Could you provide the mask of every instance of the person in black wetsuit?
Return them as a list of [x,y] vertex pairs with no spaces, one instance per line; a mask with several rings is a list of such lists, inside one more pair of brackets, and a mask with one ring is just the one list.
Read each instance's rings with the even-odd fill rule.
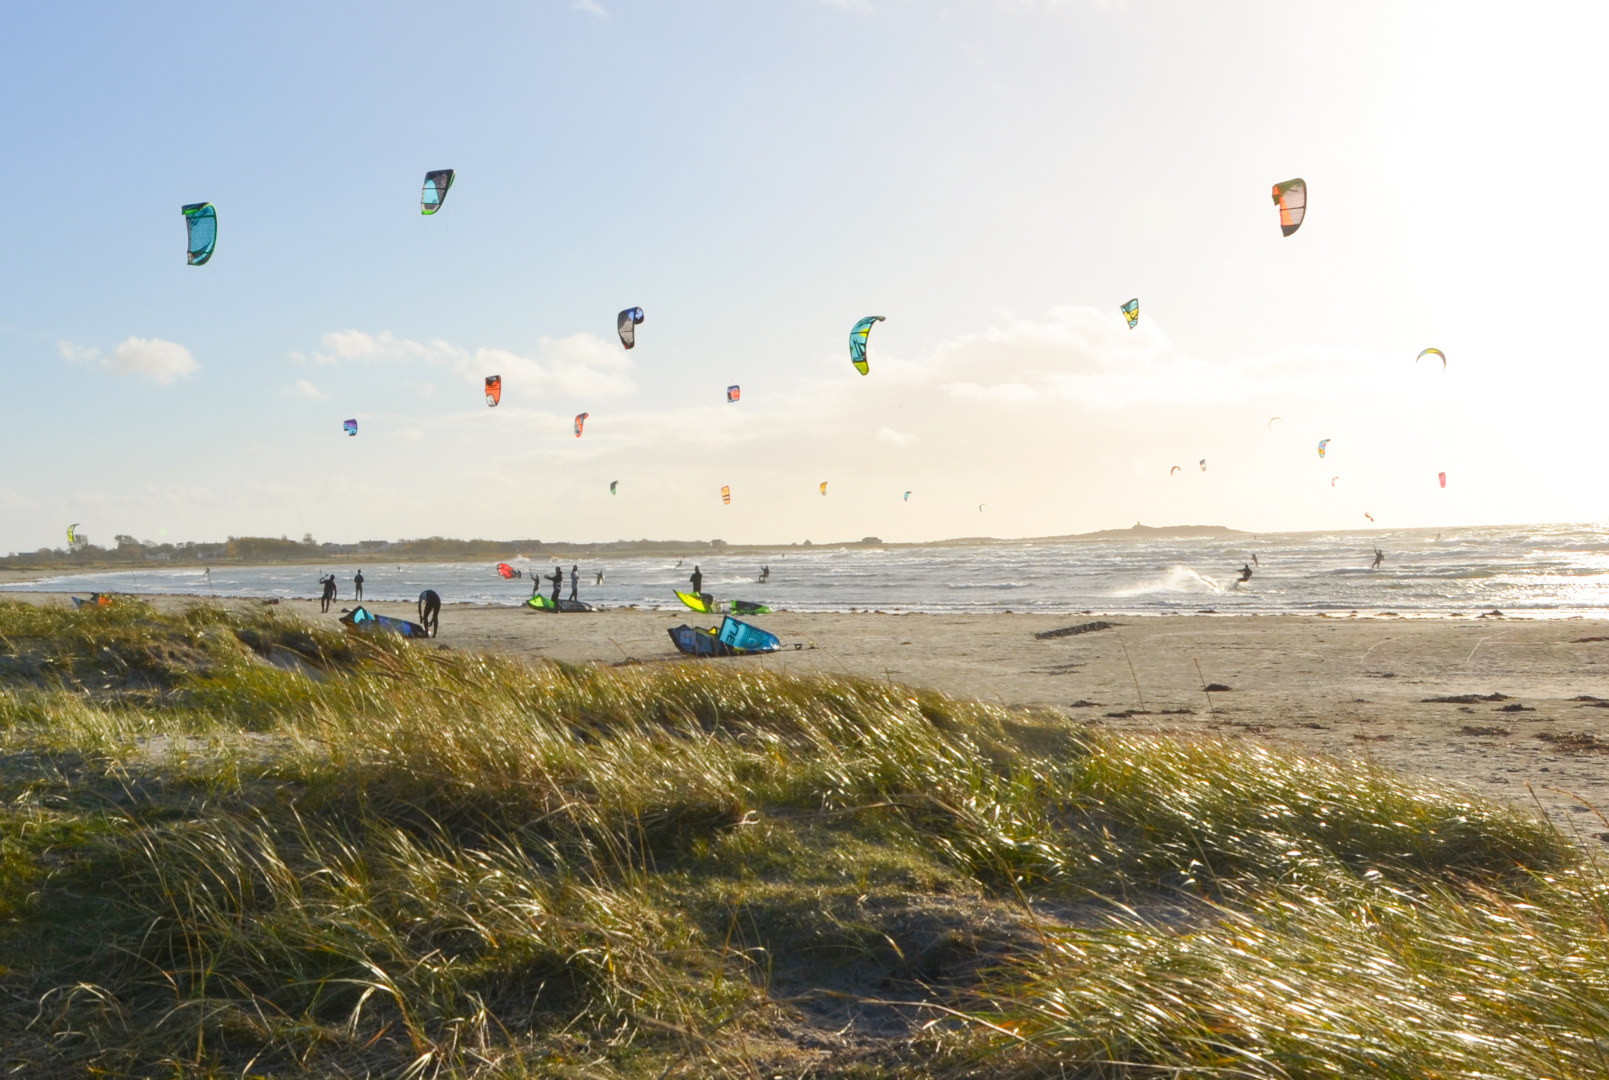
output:
[[578,601],[578,590],[579,582],[578,565],[573,565],[570,574],[570,594],[569,599],[572,601]]
[[770,570],[768,565],[762,565],[760,574],[757,580],[760,583],[765,583],[769,581]]
[[555,605],[558,603],[564,575],[561,566],[555,564],[555,569],[552,575],[545,575],[545,579],[551,581],[553,585],[552,597],[551,598]]
[[600,586],[604,583],[605,577],[605,571],[599,570],[596,575],[595,585]]
[[693,592],[696,595],[702,597],[702,580],[703,576],[698,565],[696,564],[689,579],[691,583]]
[[361,569],[355,575],[354,580],[355,600],[360,602],[363,598],[363,594],[364,576]]
[[327,613],[331,605],[337,598],[337,588],[335,576],[331,574],[320,579],[323,586],[321,598],[321,612]]
[[1385,557],[1382,550],[1377,547],[1375,549],[1375,558],[1372,565],[1372,569],[1377,569],[1385,562]]
[[439,613],[441,606],[441,600],[439,596],[434,590],[426,589],[419,594],[418,603],[418,609],[421,626],[425,629],[428,636],[435,637],[439,630]]
[[1251,579],[1253,572],[1250,565],[1246,563],[1240,572],[1239,582],[1243,583]]

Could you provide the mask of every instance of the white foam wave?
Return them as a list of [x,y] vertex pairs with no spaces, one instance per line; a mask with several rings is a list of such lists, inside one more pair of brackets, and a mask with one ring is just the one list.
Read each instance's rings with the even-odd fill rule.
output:
[[1161,593],[1216,594],[1225,592],[1225,586],[1185,565],[1174,565],[1162,574],[1126,587],[1115,589],[1108,595],[1123,598],[1150,595]]

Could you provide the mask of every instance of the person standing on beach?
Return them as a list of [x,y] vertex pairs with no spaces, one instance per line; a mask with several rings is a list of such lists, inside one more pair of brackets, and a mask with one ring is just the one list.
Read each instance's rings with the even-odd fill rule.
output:
[[1386,559],[1382,551],[1377,546],[1375,549],[1375,558],[1372,565],[1372,569],[1378,569]]
[[355,601],[361,601],[363,598],[363,592],[364,576],[360,567],[354,578]]
[[546,580],[551,581],[553,585],[552,600],[556,605],[559,600],[564,576],[561,566],[555,564],[555,569],[552,575],[546,575]]
[[703,596],[702,589],[702,574],[699,567],[696,563],[689,580],[690,580],[694,594],[701,597]]
[[578,601],[578,588],[579,582],[578,565],[573,565],[570,575],[570,594],[569,599],[572,601]]
[[327,613],[331,605],[337,598],[337,586],[335,576],[331,574],[321,579],[323,587],[321,598],[321,612]]
[[418,601],[418,608],[420,623],[426,632],[427,636],[436,637],[439,631],[439,614],[441,606],[441,598],[434,590],[426,589],[419,594]]

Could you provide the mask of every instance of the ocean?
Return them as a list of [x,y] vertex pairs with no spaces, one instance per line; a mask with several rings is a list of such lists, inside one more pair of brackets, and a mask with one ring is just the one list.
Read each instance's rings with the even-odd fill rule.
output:
[[[1013,540],[888,548],[831,547],[782,548],[765,555],[728,555],[714,548],[684,557],[560,557],[566,573],[574,562],[582,566],[580,598],[596,605],[683,610],[672,589],[685,589],[695,562],[702,568],[704,591],[719,598],[752,600],[791,610],[957,613],[1025,612],[1139,615],[1207,611],[1218,614],[1349,612],[1413,615],[1472,615],[1490,611],[1550,617],[1609,614],[1609,525],[1558,524],[1425,530],[1248,535],[1204,539]],[[172,593],[225,597],[318,597],[317,566],[224,567],[201,569],[155,569],[64,575],[0,587],[12,591]],[[530,579],[502,580],[490,561],[470,563],[375,563],[363,566],[367,600],[413,602],[423,588],[433,588],[448,602],[518,605],[531,593]],[[340,577],[340,604],[350,605],[353,564],[331,564]],[[551,572],[555,557],[549,552],[541,560],[511,560],[526,572]],[[1239,568],[1256,557],[1252,579],[1238,585]],[[762,563],[772,568],[768,584],[755,582]],[[1387,556],[1379,570],[1371,567],[1376,546]]]

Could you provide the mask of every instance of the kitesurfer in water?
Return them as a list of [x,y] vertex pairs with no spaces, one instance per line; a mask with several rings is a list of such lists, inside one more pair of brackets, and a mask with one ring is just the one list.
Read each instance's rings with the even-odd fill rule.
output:
[[1252,564],[1260,567],[1260,562],[1256,553],[1254,553],[1252,557]]
[[1375,549],[1375,558],[1371,568],[1378,569],[1386,559],[1382,551],[1377,546]]
[[572,601],[578,601],[578,590],[579,582],[578,565],[573,565],[570,574],[570,594],[569,599]]
[[1249,581],[1253,574],[1251,566],[1247,564],[1242,567],[1240,572],[1239,583],[1243,583]]
[[361,601],[363,598],[363,594],[364,576],[360,567],[354,578],[355,601]]
[[764,583],[768,582],[770,571],[768,565],[762,565],[760,574],[757,580],[760,583]]
[[698,565],[696,564],[690,577],[693,593],[698,596],[703,597],[702,586],[702,580],[703,576]]
[[605,575],[604,571],[600,570],[596,573],[595,586],[601,586],[605,579]]
[[426,589],[419,594],[418,603],[418,609],[421,626],[425,629],[428,636],[435,637],[439,629],[439,613],[441,605],[441,600],[439,596],[434,590]]

